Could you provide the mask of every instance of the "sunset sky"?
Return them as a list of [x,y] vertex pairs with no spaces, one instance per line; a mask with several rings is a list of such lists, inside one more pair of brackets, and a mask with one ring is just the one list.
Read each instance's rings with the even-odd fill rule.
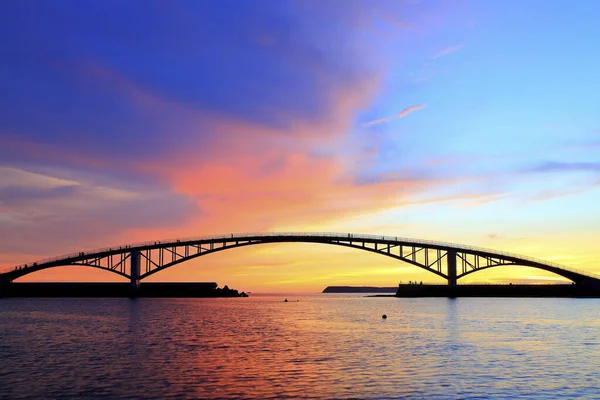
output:
[[[97,1],[18,1],[1,2],[0,16],[0,268],[61,254],[141,241],[236,232],[300,231],[349,232],[401,236],[482,246],[541,258],[600,274],[600,1],[374,1],[333,0]],[[279,244],[247,247],[198,258],[152,276],[151,281],[214,281],[240,290],[260,292],[318,292],[328,285],[396,285],[401,281],[442,282],[439,277],[422,269],[374,254],[326,245]],[[473,274],[458,282],[552,282],[560,277],[539,270],[520,267],[499,267]],[[114,274],[89,268],[63,267],[31,274],[21,281],[113,281],[123,279]]]

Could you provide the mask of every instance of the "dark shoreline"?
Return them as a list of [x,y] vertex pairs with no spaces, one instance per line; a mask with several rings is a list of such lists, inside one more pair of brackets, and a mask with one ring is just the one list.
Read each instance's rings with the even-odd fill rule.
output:
[[[129,283],[10,283],[2,288],[2,297],[132,297],[133,292]],[[201,282],[199,283],[141,283],[139,287],[135,292],[135,297],[172,297],[195,298],[228,297],[246,297],[245,293],[240,293],[234,289],[230,289],[226,286],[219,288],[215,282]]]

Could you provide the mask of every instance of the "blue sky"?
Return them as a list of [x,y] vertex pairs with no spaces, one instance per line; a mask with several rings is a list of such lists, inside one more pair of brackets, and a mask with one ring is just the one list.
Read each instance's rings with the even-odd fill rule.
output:
[[[319,229],[378,233],[468,243],[562,261],[575,267],[599,272],[597,242],[600,219],[600,78],[599,28],[600,6],[596,2],[436,1],[127,1],[19,1],[0,5],[0,231],[6,239],[0,246],[0,265],[6,266],[81,249],[166,237],[228,232]],[[215,264],[232,263],[223,278],[234,283],[246,262],[267,263],[253,252],[220,259]],[[37,279],[85,279],[92,271],[41,272]],[[167,280],[195,279],[198,268],[192,265],[164,273]],[[366,280],[398,281],[396,274],[355,278]],[[279,267],[298,261],[281,257]],[[512,270],[515,279],[529,279]]]

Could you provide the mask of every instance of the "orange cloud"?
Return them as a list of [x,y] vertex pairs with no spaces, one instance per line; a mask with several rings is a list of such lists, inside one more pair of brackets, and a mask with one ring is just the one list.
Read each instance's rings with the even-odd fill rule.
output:
[[400,180],[357,185],[353,176],[346,173],[341,163],[332,158],[324,157],[313,157],[301,152],[282,155],[276,151],[265,151],[259,156],[246,154],[221,162],[187,164],[184,169],[175,163],[160,172],[173,191],[197,199],[198,206],[203,212],[201,218],[203,229],[220,230],[264,230],[301,220],[308,222],[317,220],[338,218],[352,213],[369,212],[399,204],[403,193],[419,190],[431,182]]
[[[333,220],[357,213],[367,213],[396,206],[408,201],[411,195],[439,182],[428,180],[396,178],[360,184],[354,172],[368,154],[340,155],[341,148],[348,145],[346,135],[352,128],[357,112],[368,105],[379,84],[379,77],[373,76],[363,81],[324,94],[329,100],[327,117],[314,121],[294,121],[287,127],[279,129],[223,117],[211,116],[209,149],[200,149],[191,145],[153,163],[144,162],[137,165],[138,170],[159,178],[171,191],[195,199],[200,212],[190,217],[188,226],[183,229],[191,235],[235,231],[273,230],[303,221],[308,224],[318,221]],[[144,239],[150,239],[154,232],[137,230],[129,233]],[[400,117],[425,106],[421,105],[408,108],[399,113]],[[314,155],[324,148],[337,149],[328,155]]]

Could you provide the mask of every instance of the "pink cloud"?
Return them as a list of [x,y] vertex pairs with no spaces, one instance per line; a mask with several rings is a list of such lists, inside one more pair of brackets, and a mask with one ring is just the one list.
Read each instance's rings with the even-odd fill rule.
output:
[[[399,178],[359,185],[349,166],[359,164],[367,154],[357,154],[353,156],[315,156],[314,151],[329,146],[345,146],[345,133],[353,126],[356,113],[369,103],[379,83],[378,77],[373,77],[328,94],[330,112],[325,119],[313,121],[296,121],[289,128],[276,129],[239,120],[212,118],[211,123],[211,134],[213,138],[210,151],[199,157],[195,148],[182,149],[161,160],[139,163],[138,169],[159,179],[174,192],[196,200],[201,213],[194,217],[195,225],[206,231],[216,232],[232,230],[238,231],[267,230],[299,221],[320,221],[338,218],[351,214],[393,207],[401,202],[404,195],[422,190],[433,182],[424,180]],[[425,105],[416,105],[402,110],[397,117],[401,118]]]

